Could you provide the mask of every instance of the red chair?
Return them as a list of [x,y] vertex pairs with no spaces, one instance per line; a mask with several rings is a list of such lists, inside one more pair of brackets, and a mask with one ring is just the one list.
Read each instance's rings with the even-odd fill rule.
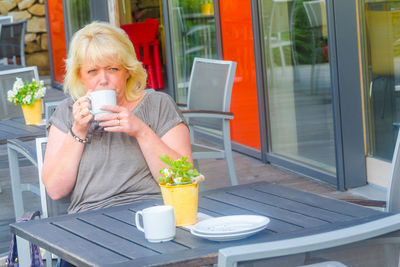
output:
[[135,49],[136,55],[139,61],[141,61],[146,69],[148,74],[148,78],[147,85],[149,88],[158,89],[163,88],[164,86],[159,49],[158,30],[158,26],[159,22],[155,19],[147,19],[146,22],[136,23],[121,25],[121,27],[128,35]]

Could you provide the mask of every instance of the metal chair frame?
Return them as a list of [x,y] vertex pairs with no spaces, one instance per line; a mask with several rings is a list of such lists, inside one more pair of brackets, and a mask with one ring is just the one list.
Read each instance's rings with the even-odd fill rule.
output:
[[[187,109],[181,111],[187,120],[188,120],[191,134],[192,150],[192,154],[196,166],[197,164],[195,160],[211,158],[216,159],[225,158],[232,186],[238,184],[233,161],[230,134],[230,120],[233,119],[233,113],[230,112],[230,107],[232,90],[236,67],[236,62],[231,61],[215,60],[211,59],[195,58],[194,60],[188,88],[188,94]],[[211,135],[195,125],[196,121],[195,120],[200,118],[205,118],[220,119],[222,126],[221,133],[218,137],[222,139],[223,149],[219,149],[214,146],[196,143],[194,136],[194,131],[198,130],[207,135]],[[223,98],[218,110],[207,110],[207,103],[198,103],[194,104],[196,100],[196,92],[194,92],[193,84],[199,82],[204,83],[204,93],[207,94],[206,89],[215,90],[223,90]],[[212,77],[204,77],[199,73],[198,66],[199,64],[227,66],[226,78],[222,87],[218,88],[212,85]],[[224,73],[220,73],[216,72],[212,74],[217,77]],[[208,97],[213,97],[209,93]]]

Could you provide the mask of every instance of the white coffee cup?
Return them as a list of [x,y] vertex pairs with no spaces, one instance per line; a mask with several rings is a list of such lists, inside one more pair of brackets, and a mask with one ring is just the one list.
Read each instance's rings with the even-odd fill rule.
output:
[[111,113],[113,112],[102,110],[101,108],[106,105],[116,105],[116,94],[115,90],[110,89],[106,89],[104,90],[92,91],[88,97],[90,99],[91,103],[91,112],[95,117],[96,120],[98,115],[107,113]]
[[[175,226],[174,211],[172,206],[162,205],[143,209],[142,211],[138,211],[135,216],[135,221],[137,229],[145,233],[145,238],[150,242],[156,243],[169,241],[173,239],[175,235]],[[140,224],[139,217],[142,216],[143,220],[143,228]]]

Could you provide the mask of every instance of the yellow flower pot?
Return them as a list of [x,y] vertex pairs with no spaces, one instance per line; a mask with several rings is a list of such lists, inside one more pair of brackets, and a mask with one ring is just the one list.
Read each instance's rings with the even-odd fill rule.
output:
[[36,100],[33,105],[29,106],[30,105],[21,105],[21,106],[24,116],[26,124],[29,125],[40,124],[42,121],[42,99],[38,99],[40,100]]
[[169,205],[174,207],[175,222],[176,226],[182,226],[195,224],[197,219],[198,197],[198,184],[186,184],[184,185],[160,185],[164,203],[165,205]]

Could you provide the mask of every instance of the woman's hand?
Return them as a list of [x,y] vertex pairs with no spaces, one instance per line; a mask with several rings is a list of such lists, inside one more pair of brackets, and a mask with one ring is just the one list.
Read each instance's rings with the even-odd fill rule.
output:
[[84,139],[86,136],[89,129],[90,123],[90,122],[93,118],[93,116],[90,112],[91,106],[90,101],[87,96],[83,96],[83,97],[78,98],[73,105],[73,115],[74,119],[73,128],[75,134]]
[[141,131],[145,125],[144,122],[137,117],[131,112],[127,108],[120,106],[108,106],[110,105],[102,107],[102,110],[110,111],[114,113],[103,114],[97,117],[97,120],[100,121],[100,126],[105,127],[105,131],[112,132],[122,132],[127,134],[131,136],[138,137]]

